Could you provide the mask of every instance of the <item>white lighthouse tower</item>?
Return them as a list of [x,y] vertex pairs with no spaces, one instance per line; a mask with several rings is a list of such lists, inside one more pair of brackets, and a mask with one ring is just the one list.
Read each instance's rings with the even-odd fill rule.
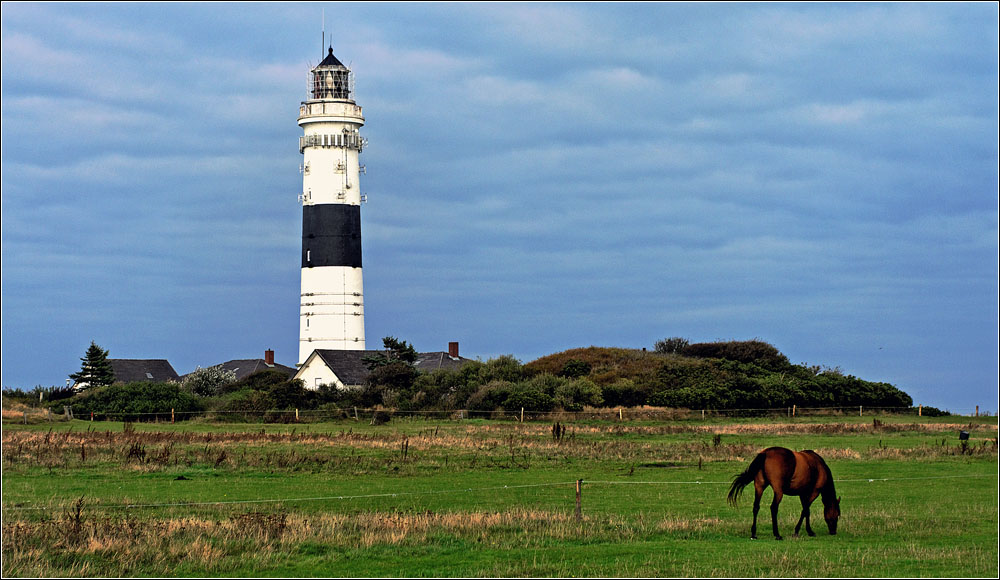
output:
[[346,350],[365,350],[365,345],[360,206],[364,200],[359,188],[359,156],[366,142],[358,132],[364,121],[361,108],[353,101],[353,79],[351,71],[336,58],[331,47],[325,58],[309,73],[309,100],[301,103],[298,121],[304,132],[298,144],[302,155],[303,190],[300,197],[303,205],[299,365],[303,364],[313,351],[319,349]]

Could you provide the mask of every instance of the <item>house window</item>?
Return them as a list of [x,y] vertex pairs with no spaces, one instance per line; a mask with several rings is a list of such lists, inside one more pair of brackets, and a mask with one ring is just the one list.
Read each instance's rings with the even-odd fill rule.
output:
[[148,372],[145,372],[146,376],[148,379],[152,379],[154,378],[152,374]]
[[316,379],[315,377],[315,385],[317,388],[321,386],[321,380],[318,376]]

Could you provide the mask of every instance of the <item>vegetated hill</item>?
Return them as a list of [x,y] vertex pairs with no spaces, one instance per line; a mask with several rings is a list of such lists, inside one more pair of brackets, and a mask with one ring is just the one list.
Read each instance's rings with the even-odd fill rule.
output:
[[891,384],[866,381],[833,369],[792,364],[773,346],[761,340],[687,344],[672,354],[633,349],[592,347],[573,349],[540,358],[525,365],[528,372],[567,376],[584,376],[601,387],[605,406],[646,404],[673,407],[720,409],[780,408],[795,405],[802,407],[828,407],[861,405],[875,407],[911,407],[913,398]]

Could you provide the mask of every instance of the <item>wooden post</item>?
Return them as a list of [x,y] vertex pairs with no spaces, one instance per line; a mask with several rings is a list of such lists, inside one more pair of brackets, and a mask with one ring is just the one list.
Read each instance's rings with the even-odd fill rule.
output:
[[701,411],[702,420],[706,419],[705,418],[705,411],[703,408]]
[[358,415],[356,405],[354,408],[354,417],[357,422],[358,420]]
[[918,408],[918,416],[922,416],[922,405],[919,405]]
[[796,413],[796,406],[797,405],[793,404],[792,411],[792,417],[795,417]]
[[619,421],[623,421],[623,412],[622,408],[619,408]]
[[175,423],[175,417],[174,408],[171,408],[171,422],[172,424]]
[[979,415],[979,405],[976,405],[976,407],[975,416],[978,417]]
[[23,422],[26,426],[27,422],[26,417],[26,410],[21,412],[23,413],[22,414]]
[[520,416],[520,422],[523,423],[524,413],[524,409],[525,408],[521,407]]
[[859,416],[863,416],[863,406],[859,405]]
[[578,522],[582,520],[582,486],[583,480],[579,479],[576,483],[576,504],[575,517]]
[[295,419],[297,423],[299,420],[299,410],[297,407],[295,410]]

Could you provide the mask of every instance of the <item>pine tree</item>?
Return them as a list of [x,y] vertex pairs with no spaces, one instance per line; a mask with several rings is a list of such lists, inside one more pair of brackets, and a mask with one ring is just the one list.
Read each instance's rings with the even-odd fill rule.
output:
[[377,353],[363,356],[362,360],[366,367],[371,371],[376,369],[396,362],[400,362],[412,366],[416,361],[418,356],[414,347],[405,341],[401,341],[393,337],[383,337],[384,352]]
[[93,340],[84,357],[80,359],[83,363],[80,371],[68,376],[74,380],[81,390],[89,388],[109,385],[114,382],[114,371],[108,359],[108,351],[101,348]]

